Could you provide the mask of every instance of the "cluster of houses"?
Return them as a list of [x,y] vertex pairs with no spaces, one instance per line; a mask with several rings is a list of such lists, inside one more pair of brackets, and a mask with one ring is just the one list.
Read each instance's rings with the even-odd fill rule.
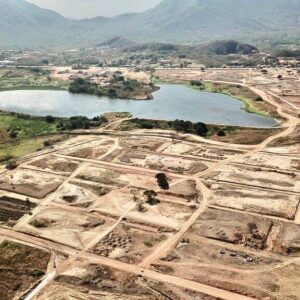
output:
[[78,78],[83,78],[87,79],[91,82],[96,84],[102,87],[108,86],[111,84],[112,80],[120,78],[124,78],[121,71],[117,70],[113,70],[108,68],[106,69],[102,69],[102,70],[98,72],[92,72],[87,70],[89,69],[85,67],[80,69],[76,67],[76,68],[72,67],[72,69],[67,69],[59,71],[58,74],[69,74],[68,80],[72,81]]

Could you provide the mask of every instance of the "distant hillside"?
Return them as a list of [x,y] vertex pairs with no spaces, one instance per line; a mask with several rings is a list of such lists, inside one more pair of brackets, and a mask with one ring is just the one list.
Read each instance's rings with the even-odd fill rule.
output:
[[249,44],[242,43],[232,40],[226,40],[224,41],[216,41],[211,43],[205,47],[203,48],[207,51],[206,52],[218,55],[240,54],[245,54],[243,55],[252,54],[258,52],[258,48]]
[[147,51],[166,52],[170,52],[177,51],[181,48],[178,46],[173,44],[165,43],[160,43],[156,42],[155,44],[154,42],[152,43],[136,44],[136,45],[129,47],[125,47],[123,50],[126,52],[132,52]]
[[108,47],[114,49],[112,48],[123,49],[137,46],[139,44],[131,40],[121,36],[116,36],[118,37],[114,37],[108,40],[97,44],[98,47]]
[[113,18],[100,17],[78,21],[65,18],[54,12],[40,8],[23,0],[0,0],[0,47],[30,47],[28,48],[54,46],[58,47],[89,46],[95,45],[117,36],[125,36],[135,41],[150,43],[154,42],[175,43],[197,43],[209,41],[229,39],[242,40],[251,42],[259,40],[271,40],[285,38],[300,38],[300,0],[294,0],[183,0],[165,0],[156,7],[142,13],[121,15]]
[[234,0],[165,0],[158,6],[140,15],[144,21],[144,25],[138,31],[136,36],[140,38],[144,37],[148,39],[171,41],[179,41],[183,42],[212,40],[221,39],[235,39],[244,38],[250,40],[263,37],[272,37],[280,35],[295,35],[300,33],[300,0]]
[[207,44],[195,45],[179,45],[168,43],[161,43],[157,42],[147,43],[140,43],[134,42],[129,39],[122,37],[116,37],[104,42],[97,45],[103,48],[103,46],[112,48],[113,49],[118,49],[124,52],[180,52],[183,54],[184,52],[189,53],[197,53],[220,55],[240,54],[245,55],[253,54],[259,52],[258,48],[249,44],[242,43],[234,40],[223,40],[212,42]]
[[0,0],[0,48],[5,47],[30,47],[41,46],[53,43],[56,44],[60,41],[56,36],[63,36],[64,32],[63,28],[68,24],[68,20],[67,20],[58,14],[49,10],[42,9],[30,3],[20,0]]

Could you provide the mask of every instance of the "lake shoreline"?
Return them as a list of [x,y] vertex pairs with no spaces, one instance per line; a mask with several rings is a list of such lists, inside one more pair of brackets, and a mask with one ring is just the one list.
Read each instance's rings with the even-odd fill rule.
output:
[[[240,100],[223,94],[206,92],[195,90],[183,85],[163,84],[160,89],[153,93],[153,100],[110,99],[106,97],[100,97],[92,95],[78,94],[71,94],[65,90],[42,89],[0,91],[0,108],[2,111],[13,112],[34,116],[42,116],[50,115],[60,118],[67,118],[74,116],[82,115],[91,118],[109,112],[127,111],[132,113],[134,117],[152,120],[167,120],[171,121],[177,119],[189,120],[193,122],[203,122],[207,124],[211,124],[233,126],[240,126],[260,128],[269,128],[280,125],[275,119],[247,113],[240,107]],[[39,99],[43,99],[42,103]]]

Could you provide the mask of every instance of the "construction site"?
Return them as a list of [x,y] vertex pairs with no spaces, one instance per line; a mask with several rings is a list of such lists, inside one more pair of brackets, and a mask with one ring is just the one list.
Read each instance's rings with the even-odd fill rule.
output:
[[[169,130],[152,130],[140,129],[128,131],[116,130],[123,120],[117,120],[105,127],[74,132],[68,139],[21,158],[13,169],[0,168],[0,267],[0,300],[46,300],[69,299],[92,300],[151,299],[202,300],[295,300],[300,299],[300,138],[299,101],[292,95],[282,93],[289,88],[291,79],[283,82],[281,91],[277,90],[268,82],[256,84],[256,76],[230,71],[231,75],[224,70],[198,73],[180,71],[180,76],[168,70],[157,71],[161,78],[189,80],[201,77],[206,80],[235,82],[249,87],[263,98],[280,120],[278,130],[256,144],[224,142]],[[277,77],[276,70],[269,70],[270,78]]]

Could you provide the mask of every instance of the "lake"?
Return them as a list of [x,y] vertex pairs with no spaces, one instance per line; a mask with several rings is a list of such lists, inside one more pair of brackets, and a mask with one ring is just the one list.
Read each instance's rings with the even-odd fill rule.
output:
[[0,92],[0,110],[10,111],[33,115],[42,116],[50,115],[58,117],[68,117],[80,115],[90,117],[97,116],[107,112],[131,112],[134,117],[151,119],[168,120],[182,119],[197,122],[243,126],[264,127],[272,127],[277,125],[277,122],[272,118],[261,116],[256,114],[248,113],[243,110],[244,104],[240,101],[232,97],[222,94],[197,91],[182,85],[167,84],[163,84],[160,89],[154,93],[154,99],[142,101],[136,100],[110,99],[106,97],[100,97],[89,95],[70,94],[66,91],[40,90],[20,90]]

